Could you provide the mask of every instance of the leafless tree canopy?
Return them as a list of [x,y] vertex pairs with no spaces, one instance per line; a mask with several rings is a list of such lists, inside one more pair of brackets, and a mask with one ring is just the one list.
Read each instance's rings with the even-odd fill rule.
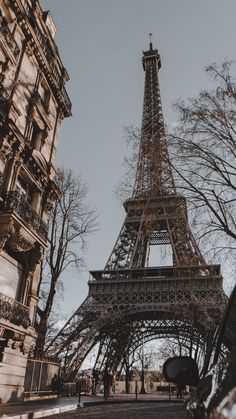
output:
[[200,336],[199,338],[199,342],[195,342],[197,341],[190,338],[188,339],[184,339],[179,337],[175,337],[173,338],[167,338],[163,341],[159,347],[159,357],[164,361],[171,357],[180,356],[189,356],[195,359],[197,358],[200,347]]
[[90,208],[86,202],[87,190],[86,186],[82,180],[81,176],[75,176],[71,170],[60,169],[56,179],[56,183],[61,193],[59,199],[54,203],[49,220],[50,224],[48,240],[49,242],[45,260],[41,270],[40,293],[40,305],[38,308],[38,321],[36,326],[38,334],[38,338],[36,343],[35,354],[40,357],[43,353],[47,333],[50,332],[49,321],[49,317],[55,304],[55,293],[64,287],[60,277],[68,267],[73,267],[78,270],[84,266],[84,252],[86,245],[87,235],[96,229],[96,215],[94,210]]
[[193,222],[199,237],[204,239],[206,245],[216,252],[226,250],[225,255],[230,254],[229,250],[235,250],[236,228],[235,217],[236,183],[236,85],[231,73],[232,62],[225,62],[220,66],[213,64],[205,69],[214,82],[214,89],[201,91],[198,97],[190,99],[186,102],[179,102],[174,105],[179,117],[177,127],[170,137],[170,143],[172,154],[172,163],[177,175],[177,186],[184,189],[184,193],[188,198],[194,212]]
[[140,129],[131,126],[124,128],[124,135],[127,146],[128,152],[124,157],[123,164],[124,169],[124,173],[122,177],[116,186],[115,190],[115,194],[118,200],[122,202],[132,196],[135,179],[137,168],[139,153],[139,149],[141,133]]
[[56,201],[50,219],[50,225],[49,242],[50,246],[46,258],[52,274],[56,272],[60,275],[71,263],[77,268],[83,267],[84,259],[81,250],[85,249],[87,235],[96,229],[96,216],[94,211],[86,204],[87,188],[80,177],[75,176],[72,172],[62,169],[58,171],[57,184],[61,192],[60,200]]

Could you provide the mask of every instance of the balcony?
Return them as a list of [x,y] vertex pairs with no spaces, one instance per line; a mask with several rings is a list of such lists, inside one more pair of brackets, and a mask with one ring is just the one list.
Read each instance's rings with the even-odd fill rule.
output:
[[63,77],[61,73],[62,69],[59,71],[55,62],[55,57],[54,53],[51,48],[50,44],[46,38],[41,32],[34,17],[29,20],[34,31],[36,37],[39,43],[50,66],[51,71],[54,81],[55,85],[56,85],[58,90],[61,91],[62,96],[64,104],[68,112],[68,116],[71,115],[71,111],[72,105],[67,92],[63,84]]
[[13,211],[23,220],[26,225],[30,227],[45,241],[47,240],[48,226],[37,213],[33,210],[24,197],[20,192],[16,191],[10,191],[2,194],[3,201],[0,207],[2,211]]
[[0,9],[0,38],[2,38],[3,43],[8,47],[12,54],[16,60],[20,52],[20,49],[17,44],[9,28],[8,24],[6,20],[2,15]]
[[66,90],[64,86],[62,88],[62,92],[64,100],[66,106],[69,111],[70,113],[71,111],[72,105],[70,99]]
[[71,116],[71,108],[72,106],[70,100],[66,91],[63,87],[65,81],[64,78],[64,72],[65,70],[59,56],[57,46],[53,42],[49,40],[47,33],[42,31],[42,27],[38,23],[37,19],[34,13],[35,8],[30,4],[28,0],[13,0],[13,5],[16,15],[20,20],[25,22],[25,24],[21,26],[25,34],[28,38],[28,28],[32,33],[32,40],[36,40],[37,46],[35,55],[38,60],[40,57],[40,64],[42,60],[47,63],[45,70],[48,76],[48,81],[51,85],[51,87],[58,100],[64,104],[65,116]]
[[20,303],[13,299],[8,297],[3,294],[0,293],[0,318],[2,318],[9,321],[14,324],[18,326],[22,326],[26,329],[31,324],[29,316],[29,308]]

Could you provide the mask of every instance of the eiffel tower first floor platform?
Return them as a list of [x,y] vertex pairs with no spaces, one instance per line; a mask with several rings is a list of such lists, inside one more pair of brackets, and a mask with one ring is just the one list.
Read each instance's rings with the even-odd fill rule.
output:
[[181,267],[162,267],[130,269],[91,271],[91,278],[89,282],[89,292],[88,296],[59,333],[46,351],[48,355],[63,355],[68,369],[74,372],[78,370],[89,351],[98,343],[100,343],[100,355],[106,353],[106,358],[112,349],[113,369],[121,357],[122,351],[129,345],[136,346],[140,345],[141,328],[145,325],[145,339],[158,337],[192,335],[206,337],[209,331],[217,325],[224,309],[227,298],[223,291],[219,265],[203,265],[205,266]]

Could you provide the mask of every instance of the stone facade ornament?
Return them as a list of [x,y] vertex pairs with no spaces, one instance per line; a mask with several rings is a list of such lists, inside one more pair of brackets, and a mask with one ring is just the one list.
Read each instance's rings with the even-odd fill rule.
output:
[[15,231],[14,223],[12,218],[11,217],[8,223],[9,224],[0,224],[0,251],[3,249],[6,243],[9,238],[10,237],[14,235]]
[[19,231],[16,234],[12,235],[9,241],[9,243],[14,252],[26,252],[33,248],[34,244],[35,243],[30,240],[27,240],[23,234]]
[[28,270],[29,274],[33,274],[35,270],[37,265],[42,262],[44,254],[44,251],[42,247],[37,242],[35,245],[29,253],[29,263]]

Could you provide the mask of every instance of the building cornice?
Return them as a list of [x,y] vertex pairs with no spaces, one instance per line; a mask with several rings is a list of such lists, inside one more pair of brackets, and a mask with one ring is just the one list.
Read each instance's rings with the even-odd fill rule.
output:
[[[66,117],[71,116],[71,103],[66,90],[64,84],[69,78],[66,70],[62,64],[56,47],[54,41],[50,38],[44,36],[38,24],[33,12],[28,3],[24,2],[24,3],[20,0],[13,0],[12,5],[19,25],[25,37],[32,49],[40,67],[42,67],[45,75],[59,106],[63,109],[63,116]],[[42,18],[41,23],[45,30],[45,31],[49,32]],[[28,19],[24,18],[28,15]],[[60,66],[60,72],[58,69]]]

